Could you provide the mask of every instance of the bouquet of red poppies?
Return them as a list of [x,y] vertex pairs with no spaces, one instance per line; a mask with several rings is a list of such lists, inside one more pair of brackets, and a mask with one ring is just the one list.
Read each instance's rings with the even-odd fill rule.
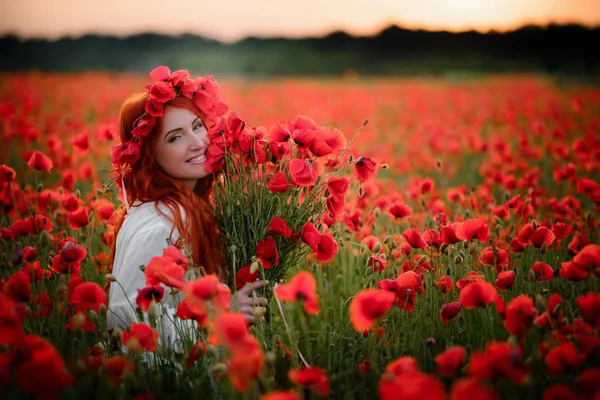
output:
[[[207,151],[207,164],[210,171],[224,170],[214,187],[214,207],[222,245],[226,248],[229,265],[228,284],[238,289],[258,278],[269,280],[273,284],[287,278],[290,268],[299,264],[309,253],[320,262],[331,261],[338,251],[336,223],[343,214],[349,182],[342,170],[353,162],[345,136],[339,130],[320,127],[310,118],[298,115],[294,121],[275,125],[269,128],[248,126],[236,113],[230,113],[209,130],[211,143]],[[363,181],[375,173],[376,165],[372,160],[364,158],[356,161],[359,174],[358,179]]]

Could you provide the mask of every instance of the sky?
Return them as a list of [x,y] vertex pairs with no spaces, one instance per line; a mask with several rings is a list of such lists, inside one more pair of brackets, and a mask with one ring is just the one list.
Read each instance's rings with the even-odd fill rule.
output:
[[247,36],[281,36],[294,37],[323,35],[336,30],[343,30],[352,34],[371,35],[391,24],[412,28],[458,31],[474,29],[481,31],[512,29],[530,23],[539,24],[575,22],[591,26],[600,26],[600,0],[214,0],[0,0],[0,35],[11,33],[24,38],[44,38],[55,39],[66,36],[75,37],[90,33],[123,36],[143,32],[154,32],[170,34],[193,33],[213,38],[225,42],[232,42]]

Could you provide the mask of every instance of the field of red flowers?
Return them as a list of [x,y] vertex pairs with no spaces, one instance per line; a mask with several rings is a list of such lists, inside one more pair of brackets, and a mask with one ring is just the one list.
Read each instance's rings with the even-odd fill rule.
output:
[[[260,326],[241,326],[234,313],[214,321],[209,332],[202,331],[189,351],[174,357],[175,362],[147,362],[156,346],[151,328],[139,323],[118,338],[131,350],[128,354],[107,345],[105,278],[115,210],[122,206],[115,192],[103,189],[111,167],[109,150],[116,140],[116,119],[122,101],[129,94],[143,90],[145,76],[99,73],[68,75],[29,73],[0,75],[0,390],[5,398],[180,398],[203,397],[282,399],[318,398],[445,399],[499,399],[503,398],[600,399],[600,365],[598,335],[600,331],[600,89],[591,87],[559,87],[547,79],[531,76],[507,76],[457,81],[426,79],[220,81],[222,98],[250,124],[268,127],[305,115],[329,129],[338,128],[349,141],[365,120],[369,121],[354,143],[353,156],[374,159],[379,166],[376,179],[352,187],[338,222],[343,232],[335,259],[324,263],[309,255],[285,286],[281,315],[274,310],[272,342],[267,341]],[[258,344],[258,349],[248,354],[248,343]]]

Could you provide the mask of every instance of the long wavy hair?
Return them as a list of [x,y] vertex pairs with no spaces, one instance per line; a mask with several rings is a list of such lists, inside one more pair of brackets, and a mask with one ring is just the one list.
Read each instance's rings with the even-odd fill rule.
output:
[[[170,220],[173,224],[171,236],[176,228],[181,238],[191,251],[191,256],[196,266],[202,266],[207,273],[215,273],[222,278],[226,272],[224,255],[219,249],[218,232],[214,214],[209,203],[209,198],[216,173],[211,174],[199,180],[193,191],[176,179],[166,174],[155,161],[154,157],[158,134],[163,118],[159,118],[156,125],[144,140],[139,159],[124,176],[127,197],[126,201],[131,205],[136,200],[143,203],[155,202],[156,211]],[[131,132],[135,122],[145,111],[145,104],[149,97],[148,93],[139,93],[127,98],[121,108],[117,128],[122,143],[132,138]],[[208,128],[206,115],[190,100],[183,96],[179,96],[164,105],[188,109],[200,117]],[[115,225],[115,239],[111,245],[110,264],[112,270],[116,249],[116,238],[125,218],[123,207]],[[164,214],[158,207],[159,203],[165,204],[173,217]],[[185,212],[185,220],[182,214],[181,209]]]

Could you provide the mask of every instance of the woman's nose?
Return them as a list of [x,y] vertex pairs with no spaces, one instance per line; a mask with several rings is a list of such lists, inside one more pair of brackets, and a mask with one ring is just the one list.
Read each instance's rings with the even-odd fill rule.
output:
[[207,148],[209,144],[209,140],[205,137],[203,137],[207,135],[200,135],[192,134],[192,139],[190,143],[190,149],[195,150],[206,148]]

